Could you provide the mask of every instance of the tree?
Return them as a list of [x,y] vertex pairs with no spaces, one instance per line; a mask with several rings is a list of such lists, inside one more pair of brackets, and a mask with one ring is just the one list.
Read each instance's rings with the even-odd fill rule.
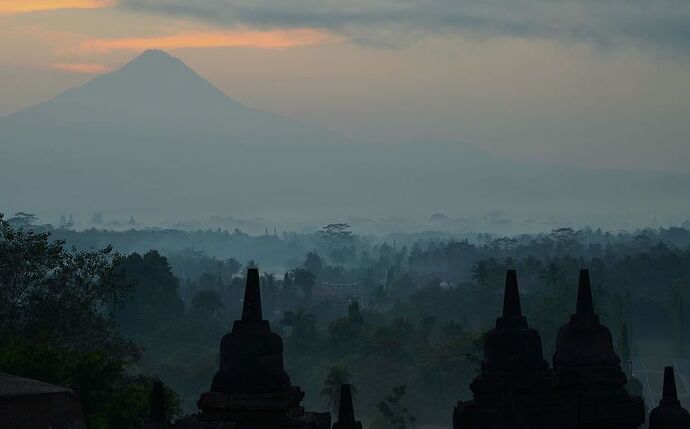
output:
[[388,289],[383,285],[379,285],[371,294],[371,305],[378,310],[380,310],[385,306],[388,301],[389,297]]
[[192,304],[195,310],[200,313],[205,315],[209,315],[214,317],[219,315],[219,314],[225,307],[220,294],[216,291],[207,289],[197,292],[192,299]]
[[621,362],[623,366],[623,370],[629,379],[632,375],[630,369],[631,353],[631,349],[630,345],[628,332],[627,327],[625,323],[621,323],[621,328],[618,341],[618,352],[620,356]]
[[[351,384],[351,375],[348,369],[342,364],[336,364],[330,368],[327,375],[324,380],[323,387],[320,393],[321,397],[325,400],[325,409],[331,409],[337,416],[340,399],[341,386],[344,384]],[[356,387],[352,385],[351,390],[354,399],[356,393]]]
[[422,346],[426,346],[429,344],[431,335],[434,327],[436,323],[436,317],[429,315],[425,315],[422,319],[419,324],[418,334],[419,340]]
[[280,299],[284,308],[295,303],[297,294],[295,289],[294,278],[293,279],[294,274],[293,271],[286,271],[283,276],[282,286],[280,290]]
[[579,242],[578,240],[579,236],[579,231],[576,231],[572,228],[566,227],[552,229],[550,236],[556,244],[556,250],[565,253],[572,253],[576,248]]
[[297,285],[303,292],[304,296],[308,299],[310,299],[312,294],[312,290],[316,283],[316,278],[314,274],[310,271],[306,269],[302,268],[297,268],[292,271],[294,280]]
[[557,287],[563,281],[564,275],[563,271],[557,262],[553,261],[548,263],[545,268],[540,271],[539,275],[540,279],[544,280],[547,286],[553,287]]
[[237,260],[233,258],[230,258],[225,261],[223,265],[225,270],[227,274],[230,278],[236,275],[240,270],[242,266]]
[[119,260],[117,266],[136,286],[130,298],[116,314],[117,319],[126,334],[136,336],[149,333],[156,329],[175,321],[184,313],[184,304],[178,293],[179,281],[173,274],[167,259],[156,251],[150,251],[143,255],[135,253]]
[[298,344],[303,345],[316,339],[317,332],[315,316],[306,312],[304,308],[301,307],[295,311],[287,311],[279,323],[283,326],[291,327],[292,331],[290,338],[298,343]]
[[213,290],[218,291],[222,290],[223,283],[221,278],[219,274],[212,273],[208,272],[204,272],[197,281],[198,287],[202,290]]
[[349,303],[348,308],[348,320],[354,325],[361,326],[364,322],[361,312],[359,302],[356,300],[354,300]]
[[490,273],[488,260],[482,259],[474,263],[471,269],[472,279],[476,281],[479,285],[484,286],[488,281],[489,275]]
[[291,289],[292,285],[293,276],[291,272],[287,270],[284,274],[283,279],[283,289],[287,290]]
[[111,310],[117,307],[132,290],[133,285],[117,267],[121,257],[109,247],[96,251],[77,252],[65,250],[63,241],[50,241],[50,233],[38,233],[20,228],[14,228],[0,215],[0,338],[8,342],[16,339],[48,344],[61,347],[90,348],[105,347],[118,349],[122,354],[132,350],[132,346],[119,335],[111,317]]
[[304,268],[312,272],[316,277],[320,276],[323,269],[323,264],[322,260],[316,252],[310,252],[306,254],[304,265],[303,263]]
[[346,223],[332,223],[334,224],[329,224],[323,227],[320,232],[321,236],[330,244],[339,244],[344,242],[349,241],[353,238],[353,234],[350,230],[350,224]]
[[[138,427],[144,422],[151,378],[132,374],[133,366],[139,355],[139,349],[119,333],[112,314],[134,286],[119,266],[122,258],[109,247],[101,250],[81,252],[64,250],[64,242],[50,240],[50,233],[36,233],[12,226],[0,215],[0,345],[0,371],[66,386],[74,389],[80,400],[88,427],[100,429]],[[179,401],[173,397],[170,410],[179,410]]]
[[325,226],[321,229],[320,234],[322,238],[326,243],[329,249],[330,255],[333,261],[340,262],[346,261],[354,257],[355,251],[354,246],[349,246],[353,240],[354,236],[350,230],[350,225],[347,223],[333,223]]
[[402,403],[407,392],[407,386],[404,384],[393,388],[391,394],[390,394],[377,404],[377,409],[383,416],[388,423],[397,429],[406,429],[414,426],[416,421],[416,417],[412,415],[407,407]]
[[262,298],[264,315],[272,315],[274,314],[279,303],[278,292],[275,275],[272,273],[263,272],[261,276],[261,282]]
[[17,212],[13,217],[7,220],[8,224],[11,226],[21,228],[29,228],[33,226],[38,219],[36,215],[31,213],[21,212]]
[[678,301],[677,308],[677,322],[678,326],[677,333],[677,346],[678,352],[680,356],[684,356],[686,349],[685,339],[686,331],[685,313],[684,302],[681,296]]

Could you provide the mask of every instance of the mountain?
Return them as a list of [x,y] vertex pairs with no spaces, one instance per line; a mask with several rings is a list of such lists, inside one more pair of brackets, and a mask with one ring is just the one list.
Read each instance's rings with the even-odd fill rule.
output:
[[138,140],[141,136],[172,137],[179,140],[182,136],[209,141],[241,140],[245,142],[303,141],[307,139],[335,139],[325,132],[273,114],[252,109],[225,95],[179,60],[162,51],[149,50],[115,72],[98,77],[80,87],[68,90],[51,100],[0,120],[0,125],[20,133],[26,139],[26,133],[37,133],[36,139],[40,141],[43,130],[60,130],[66,134],[90,132],[101,133],[107,131]]
[[0,119],[0,213],[22,210],[53,214],[102,212],[123,215],[136,212],[138,218],[176,220],[209,214],[331,220],[354,216],[428,216],[439,211],[452,217],[481,216],[485,213],[503,213],[499,218],[605,223],[619,225],[621,221],[650,222],[661,213],[690,214],[690,175],[647,172],[592,170],[513,162],[490,155],[468,144],[453,142],[419,142],[391,145],[367,144],[267,112],[252,109],[224,94],[177,59],[161,51],[147,51],[124,67],[63,93],[52,100]]

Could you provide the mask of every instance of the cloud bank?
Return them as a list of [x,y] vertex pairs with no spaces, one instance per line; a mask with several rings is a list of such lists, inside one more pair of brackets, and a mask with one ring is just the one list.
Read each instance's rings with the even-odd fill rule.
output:
[[430,0],[151,0],[120,0],[120,7],[187,18],[199,19],[225,26],[241,25],[274,28],[322,28],[336,31],[354,40],[376,42],[430,33],[465,33],[482,37],[505,36],[554,38],[586,41],[606,45],[628,42],[688,50],[690,46],[690,2],[682,0]]
[[87,63],[57,63],[50,66],[52,69],[57,70],[64,72],[82,74],[102,74],[111,71],[107,66],[101,64]]
[[115,0],[2,0],[0,3],[0,15],[4,15],[26,13],[65,9],[89,9],[110,7],[115,4]]
[[294,29],[259,31],[246,30],[206,32],[185,32],[173,35],[135,38],[99,39],[90,39],[81,44],[79,50],[83,52],[94,52],[101,53],[119,50],[141,51],[149,49],[202,48],[223,47],[283,48],[340,41],[339,37],[320,30],[295,28]]

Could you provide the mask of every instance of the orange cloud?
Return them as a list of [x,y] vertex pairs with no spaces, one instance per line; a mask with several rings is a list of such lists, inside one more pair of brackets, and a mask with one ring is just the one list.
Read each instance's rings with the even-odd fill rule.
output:
[[52,64],[50,68],[57,70],[71,73],[88,74],[102,74],[107,72],[111,69],[101,64],[79,64],[61,63],[56,64]]
[[109,7],[115,4],[115,0],[0,0],[0,15],[7,14],[16,14],[60,9],[88,9]]
[[88,52],[107,52],[117,50],[124,50],[139,51],[149,49],[202,48],[225,47],[282,48],[337,42],[343,38],[322,30],[304,28],[306,29],[274,30],[260,31],[248,30],[184,33],[175,35],[141,38],[96,39],[92,39],[82,43],[80,50]]

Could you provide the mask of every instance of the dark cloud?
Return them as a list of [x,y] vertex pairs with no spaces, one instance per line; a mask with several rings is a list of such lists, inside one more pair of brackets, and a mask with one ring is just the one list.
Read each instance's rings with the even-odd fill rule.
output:
[[121,7],[137,10],[200,19],[227,26],[248,25],[273,28],[316,27],[331,29],[359,41],[381,43],[431,33],[458,32],[482,36],[520,36],[585,40],[603,44],[633,42],[686,50],[690,48],[690,2],[685,0],[429,0],[120,0]]

